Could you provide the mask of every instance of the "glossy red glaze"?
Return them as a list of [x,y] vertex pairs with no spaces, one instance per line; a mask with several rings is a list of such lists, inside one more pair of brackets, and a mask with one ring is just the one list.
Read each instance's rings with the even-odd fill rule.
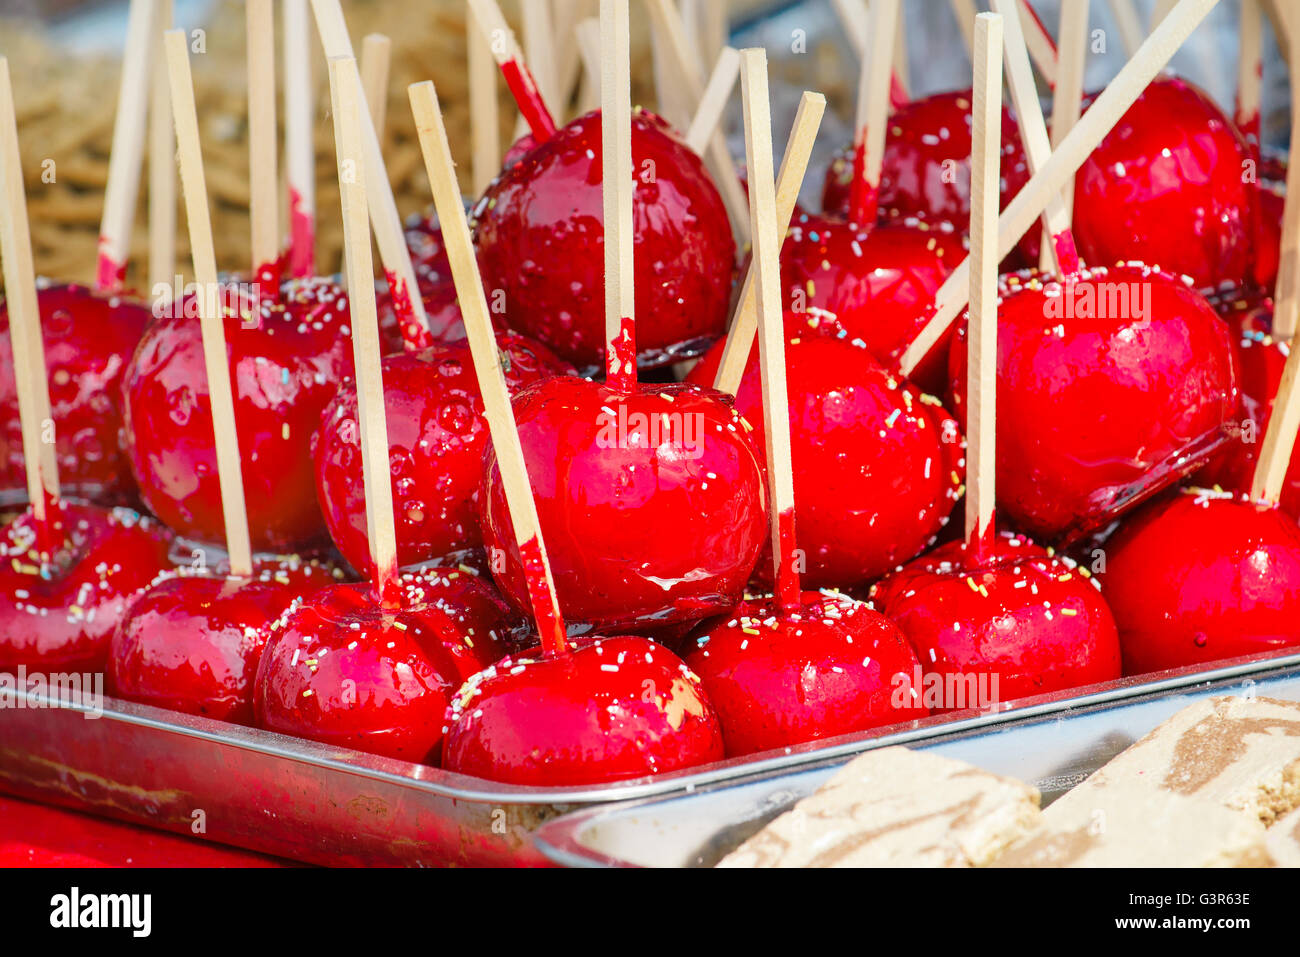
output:
[[[54,420],[62,493],[105,505],[128,504],[134,501],[134,485],[121,437],[122,411],[118,397],[126,366],[152,316],[146,304],[118,295],[102,295],[80,285],[42,285],[38,293],[52,414]],[[0,443],[0,497],[9,503],[26,502],[26,479],[7,306],[0,300]]]
[[[999,309],[997,495],[999,513],[1042,541],[1070,541],[1100,529],[1121,514],[1200,467],[1223,440],[1222,426],[1237,414],[1238,386],[1228,329],[1199,294],[1180,281],[1144,266],[1085,270],[1068,296],[1055,281],[1044,284],[1029,273],[1003,277]],[[965,418],[966,338],[961,329],[950,352],[950,373],[957,414]]]
[[915,650],[926,676],[942,676],[918,689],[924,703],[936,711],[991,708],[1017,699],[1118,679],[1121,675],[1120,647],[1113,618],[1094,581],[1071,560],[1053,556],[1021,535],[994,536],[982,558],[974,556],[963,541],[949,543],[913,562],[873,587],[870,599],[900,627]]
[[779,614],[772,599],[744,601],[728,620],[705,625],[692,641],[686,665],[697,673],[720,718],[729,758],[917,719],[929,713],[899,687],[909,687],[919,663],[897,626],[869,606],[838,593],[805,592],[801,610],[789,616]]
[[[915,217],[934,223],[950,223],[965,233],[970,217],[970,160],[972,148],[971,91],[943,92],[916,100],[896,110],[889,119],[878,198],[882,218]],[[1004,108],[1002,116],[1000,185],[1003,206],[1016,195],[1031,176],[1017,124],[1011,112]],[[847,219],[853,174],[853,151],[849,149],[837,154],[828,171],[823,193],[823,208],[826,214]],[[1033,246],[1037,248],[1036,230],[1030,230]]]
[[[821,337],[803,337],[788,343],[786,351],[795,498],[799,544],[807,559],[801,573],[807,586],[846,588],[871,582],[922,551],[944,525],[958,497],[964,474],[964,443],[955,423],[937,402],[877,364],[865,348],[844,340]],[[736,400],[736,410],[752,423],[763,423],[760,375],[755,365],[745,372]],[[767,548],[755,571],[759,581],[769,582],[771,563]],[[752,434],[764,462],[761,426]]]
[[1103,266],[1134,259],[1152,263],[1176,275],[1188,275],[1199,288],[1241,284],[1250,272],[1253,184],[1245,182],[1243,171],[1252,154],[1237,129],[1202,90],[1179,78],[1164,75],[1154,80],[1085,162],[1076,177],[1073,229],[1080,253],[1087,263]]
[[263,655],[255,683],[255,712],[259,726],[275,731],[420,764],[435,760],[443,735],[445,711],[453,692],[470,677],[501,657],[503,633],[485,625],[475,612],[455,604],[438,580],[450,573],[433,570],[402,575],[403,600],[400,612],[383,611],[373,602],[369,585],[337,585],[288,610]]
[[54,530],[64,543],[44,564],[33,548],[36,530],[30,510],[0,530],[0,671],[11,671],[20,666],[42,671],[103,671],[113,630],[135,596],[171,565],[168,556],[170,536],[157,522],[124,509],[107,509],[64,502]]
[[545,657],[539,649],[506,659],[472,679],[456,694],[448,713],[444,768],[458,773],[522,786],[555,787],[591,785],[664,773],[723,759],[723,739],[718,719],[696,676],[671,652],[643,637],[581,639],[569,654]]
[[1225,497],[1200,490],[1189,490],[1151,505],[1136,516],[1106,546],[1107,566],[1101,582],[1119,628],[1126,673],[1138,674],[1300,645],[1300,529],[1289,515],[1238,496]]
[[[820,217],[802,216],[791,225],[781,254],[782,280],[786,308],[798,313],[819,309],[833,314],[837,325],[849,338],[860,339],[883,366],[895,371],[902,354],[926,324],[933,309],[934,295],[953,268],[966,257],[962,239],[950,226],[930,226],[918,220],[880,225],[866,230]],[[925,390],[940,395],[946,381],[946,353],[937,347],[912,377]]]
[[[317,502],[309,442],[323,411],[352,365],[347,297],[331,282],[312,280],[286,285],[280,303],[263,302],[259,311],[238,302],[231,287],[225,296],[227,351],[230,356],[246,503],[254,549],[288,553],[323,541],[326,527]],[[224,535],[211,413],[199,323],[192,299],[186,300],[178,316],[159,319],[146,334],[126,373],[124,387],[128,450],[143,499],[152,511],[183,536],[206,542],[223,543]]]
[[[515,330],[538,340],[581,368],[604,368],[604,242],[599,112],[576,119],[547,142],[522,156],[491,185],[474,210],[478,256],[488,296],[503,296],[504,319]],[[659,117],[638,111],[632,121],[632,144],[637,183],[634,202],[638,360],[643,367],[664,365],[698,353],[726,329],[736,253],[726,210],[701,161]]]
[[[767,514],[762,472],[748,429],[717,393],[687,385],[642,386],[636,395],[625,395],[584,379],[552,378],[522,390],[514,401],[514,411],[562,612],[570,625],[612,631],[659,627],[718,613],[738,601],[767,533]],[[482,516],[484,539],[493,557],[493,575],[516,608],[529,609],[526,584],[494,452],[488,451],[487,487]]]
[[[468,343],[436,346],[422,352],[392,355],[382,361],[399,565],[406,566],[459,556],[483,546],[477,518],[484,452],[490,438]],[[371,573],[356,394],[349,380],[326,408],[312,443],[318,500],[333,539],[343,556],[365,576]],[[503,369],[511,392],[551,375],[571,373],[572,369],[543,347],[516,335],[504,334],[498,339]]]

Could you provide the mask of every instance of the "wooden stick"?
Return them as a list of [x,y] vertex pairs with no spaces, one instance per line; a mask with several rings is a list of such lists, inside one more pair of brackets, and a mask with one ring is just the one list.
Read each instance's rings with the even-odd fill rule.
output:
[[127,33],[99,238],[95,288],[108,293],[122,289],[129,257],[131,234],[136,210],[144,153],[149,95],[150,57],[157,20],[157,0],[131,0],[128,17]]
[[702,99],[685,137],[687,145],[695,152],[702,155],[720,124],[729,99],[739,76],[740,60],[738,52],[730,47],[725,47],[718,58]]
[[60,490],[56,447],[53,434],[44,442],[46,425],[52,420],[42,331],[14,103],[7,57],[0,56],[0,253],[9,318],[13,366],[18,402],[28,497],[38,532],[40,552],[52,552],[58,544],[51,527],[58,508]]
[[329,57],[330,88],[344,231],[345,264],[349,288],[368,536],[375,598],[383,608],[395,610],[401,607],[385,400],[371,246],[365,168],[368,156],[364,133],[364,95],[356,62],[352,56]]
[[[796,612],[801,606],[796,548],[793,479],[779,255],[785,232],[780,228],[773,172],[771,123],[766,52],[761,49],[746,49],[742,55],[742,94],[744,105],[747,162],[760,337],[760,358],[774,573],[778,605],[786,613]],[[888,36],[892,43],[892,28]]]
[[[1052,149],[1033,78],[1033,73],[1016,9],[1017,0],[991,0],[993,10],[1003,16],[1006,77],[1019,122],[1020,134],[1032,173],[1041,168],[1051,156]],[[1065,278],[1075,275],[1079,269],[1078,257],[1070,230],[1070,216],[1060,195],[1049,199],[1044,218],[1055,275]]]
[[[1218,0],[1181,0],[1177,8],[1146,41],[1086,112],[1051,157],[1006,207],[999,218],[999,254],[1004,258],[1063,187],[1200,22],[1216,4]],[[904,375],[911,375],[969,300],[970,268],[967,258],[952,272],[936,294],[935,313],[901,358],[900,367]]]
[[1261,0],[1263,10],[1271,25],[1283,62],[1289,66],[1291,62],[1290,45],[1283,23],[1280,11],[1286,0]]
[[496,0],[468,0],[469,7],[489,38],[489,46],[513,96],[537,143],[544,143],[556,133],[556,124],[533,75],[530,71],[514,34],[510,29]]
[[900,11],[899,0],[872,0],[869,10],[868,49],[860,70],[855,131],[855,171],[850,198],[850,219],[866,228],[875,223],[880,177],[882,167],[890,102],[890,81],[896,24]]
[[1234,120],[1250,145],[1254,156],[1259,156],[1260,141],[1262,64],[1263,15],[1259,0],[1241,0],[1239,27],[1239,56]]
[[512,525],[525,569],[530,600],[542,645],[551,656],[567,653],[566,632],[542,535],[527,467],[497,349],[488,306],[458,186],[448,138],[433,83],[425,81],[408,88],[417,131],[463,316],[485,413],[502,478]]
[[[1288,163],[1278,271],[1275,289],[1272,334],[1277,341],[1291,343],[1300,329],[1300,168],[1300,163]],[[1278,17],[1279,33],[1290,42],[1300,24],[1300,11],[1290,4],[1278,4]],[[1300,84],[1293,69],[1290,80],[1291,124],[1293,130],[1300,130]]]
[[272,278],[278,274],[280,238],[277,213],[278,191],[274,23],[272,0],[246,0],[247,65],[249,96],[249,161],[251,240],[253,275],[258,276],[269,270]]
[[[706,81],[701,64],[691,56],[680,13],[672,0],[647,0],[647,7],[654,25],[664,39],[664,50],[676,75],[681,78],[690,97],[693,107],[697,108],[703,97]],[[734,231],[742,245],[749,241],[749,222],[748,201],[737,170],[724,138],[719,131],[711,141],[706,156],[706,160],[725,205]]]
[[158,19],[152,47],[149,118],[149,168],[148,203],[149,259],[148,276],[151,289],[164,285],[170,287],[175,281],[176,259],[177,198],[175,148],[165,57],[163,49],[163,33],[172,28],[172,0],[159,0]]
[[225,533],[232,577],[250,577],[253,571],[252,558],[221,298],[189,58],[187,33],[175,28],[164,35],[183,196],[185,200],[212,417]]
[[[1080,117],[1089,38],[1088,33],[1090,6],[1090,0],[1061,0],[1058,34],[1058,81],[1054,91],[1051,130],[1051,147],[1057,148]],[[1068,227],[1072,222],[1074,183],[1071,178],[1061,192],[1062,222]],[[1050,229],[1045,228],[1040,267],[1047,272],[1055,263],[1055,250]]]
[[290,223],[289,262],[290,274],[297,279],[311,277],[315,272],[315,207],[314,96],[310,55],[310,23],[306,0],[284,0],[284,74],[286,173],[289,197],[289,219]]
[[561,105],[558,100],[557,92],[558,80],[556,59],[556,43],[549,4],[545,2],[522,2],[520,6],[524,36],[524,47],[526,59],[536,80],[539,92],[552,115],[557,115]]
[[[813,150],[818,130],[826,108],[826,100],[822,94],[805,92],[802,97],[785,150],[776,184],[777,225],[788,231]],[[757,330],[756,272],[751,261],[731,324],[714,385],[719,390],[735,396],[745,370]]]
[[600,26],[598,18],[587,18],[579,22],[575,31],[585,73],[582,89],[579,98],[579,114],[584,115],[600,107]]
[[1019,7],[1018,23],[1021,29],[1026,47],[1034,65],[1049,87],[1054,88],[1057,81],[1057,47],[1051,35],[1028,0],[1017,0]]
[[[861,69],[866,69],[870,61],[869,38],[871,32],[869,8],[864,0],[832,0],[832,5],[845,31],[846,39],[858,58]],[[891,106],[896,109],[908,103],[910,98],[907,85],[897,69],[892,69],[889,78],[889,98]],[[897,53],[899,46],[897,27],[892,50]],[[894,22],[902,24],[901,9]]]
[[972,291],[969,313],[967,463],[966,519],[965,532],[967,545],[978,561],[988,556],[994,537],[997,359],[997,278],[1000,258],[997,254],[1001,136],[1001,91],[1002,81],[999,52],[1003,45],[1003,16],[985,13],[976,17],[974,52],[972,177],[970,218]]
[[[425,335],[432,335],[406,241],[404,226],[387,173],[375,128],[363,100],[362,123],[362,143],[365,153],[366,193],[375,239],[394,302],[402,304],[402,313],[399,317],[407,349],[419,348]],[[342,57],[355,58],[339,0],[311,0],[317,26],[327,58]]]
[[896,20],[896,28],[892,61],[893,67],[892,82],[896,88],[897,94],[910,102],[911,76],[907,34],[906,13],[906,7],[901,5]]
[[1145,32],[1135,6],[1132,0],[1109,0],[1109,5],[1113,16],[1116,21],[1126,58],[1131,58],[1139,48],[1145,36]]
[[600,13],[602,68],[601,77],[603,201],[605,274],[605,309],[607,352],[607,384],[623,393],[635,393],[637,372],[636,359],[634,271],[635,226],[633,217],[635,190],[631,138],[630,34],[628,0],[601,0]]
[[1264,504],[1275,506],[1280,502],[1282,491],[1286,483],[1286,476],[1300,427],[1300,350],[1293,341],[1282,375],[1253,477],[1251,497]]
[[688,35],[701,62],[706,63],[716,62],[728,44],[728,13],[726,0],[681,0],[682,17],[688,28]]
[[387,96],[391,59],[391,39],[384,34],[372,33],[363,38],[360,69],[365,97],[382,151],[386,140],[386,122]]
[[502,165],[501,135],[497,91],[497,72],[487,36],[470,8],[467,12],[466,22],[467,26],[468,89],[471,124],[472,154],[472,178],[475,195],[481,196],[500,172]]
[[582,72],[582,64],[576,31],[577,24],[582,18],[588,0],[552,0],[552,13],[551,18],[555,43],[556,79],[555,104],[562,113],[570,101]]
[[975,21],[978,11],[974,0],[950,0],[950,4],[958,24],[961,37],[969,55],[973,58]]

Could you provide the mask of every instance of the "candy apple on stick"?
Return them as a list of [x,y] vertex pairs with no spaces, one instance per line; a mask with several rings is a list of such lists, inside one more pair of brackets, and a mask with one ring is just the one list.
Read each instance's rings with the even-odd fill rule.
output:
[[[724,754],[718,721],[694,677],[673,654],[641,637],[590,637],[571,644],[567,639],[526,464],[498,360],[487,307],[458,194],[449,144],[432,83],[412,85],[410,96],[438,212],[447,227],[448,242],[503,482],[506,486],[517,548],[528,557],[528,597],[542,647],[503,661],[470,680],[457,694],[448,715],[444,765],[448,770],[516,784],[558,786],[591,784],[666,772],[719,759]],[[622,113],[625,136],[631,116],[628,94],[626,2],[603,0],[602,21],[606,33],[605,56],[614,60],[601,87],[606,117]],[[629,141],[620,145],[630,163]]]
[[760,335],[764,425],[775,597],[743,601],[727,621],[704,627],[686,664],[700,676],[705,691],[718,710],[728,755],[737,756],[921,717],[928,712],[908,698],[899,707],[893,700],[897,675],[910,675],[919,664],[896,625],[872,610],[840,593],[801,592],[788,404],[785,380],[785,334],[781,316],[778,256],[780,239],[771,154],[772,146],[765,51],[745,50],[742,55],[749,188]]
[[1009,17],[980,13],[976,23],[974,51],[974,142],[970,236],[973,283],[969,313],[966,529],[964,540],[944,545],[873,586],[871,598],[906,634],[928,677],[937,675],[942,681],[922,681],[928,687],[982,687],[991,700],[933,700],[922,694],[922,703],[936,709],[984,708],[1005,701],[1120,677],[1119,646],[1113,619],[1097,589],[1067,560],[1054,557],[1021,535],[997,533],[994,509],[998,326],[997,237],[999,116],[1001,89],[1000,51],[1003,26],[1015,30],[1014,8],[1008,8]]
[[[292,556],[253,557],[251,550],[222,309],[185,31],[172,29],[164,35],[170,85],[198,297],[205,370],[212,402],[212,428],[228,557],[224,574],[204,570],[192,575],[179,571],[162,579],[133,603],[116,628],[109,650],[108,679],[111,692],[119,697],[247,725],[253,721],[253,681],[274,621],[295,600],[332,582],[331,568]],[[269,5],[256,0],[249,11],[269,15]]]
[[0,672],[24,667],[47,672],[65,670],[102,670],[112,629],[133,597],[168,566],[169,535],[156,523],[127,510],[61,502],[58,465],[36,285],[8,61],[0,56],[0,252],[9,312],[8,329],[21,425],[29,507],[0,530]]
[[258,724],[272,730],[415,762],[435,760],[442,738],[442,717],[452,693],[464,680],[503,654],[496,632],[482,628],[478,616],[451,612],[424,574],[400,574],[398,570],[376,305],[373,291],[366,186],[368,182],[364,104],[356,62],[349,56],[329,59],[332,107],[343,209],[348,286],[354,290],[353,341],[370,554],[368,584],[336,585],[294,604],[281,619],[264,654],[256,677],[254,704]]
[[[556,377],[523,390],[515,400],[514,414],[531,471],[541,526],[548,539],[560,604],[572,625],[607,632],[632,628],[640,631],[687,624],[735,604],[757,558],[766,511],[759,463],[741,418],[714,392],[683,385],[637,385],[635,360],[644,326],[634,321],[646,312],[633,278],[648,250],[633,235],[639,196],[655,187],[635,179],[620,136],[602,130],[601,220],[607,224],[600,246],[604,262],[604,336],[610,344],[606,383]],[[481,518],[486,545],[505,557],[496,579],[517,607],[527,608],[527,562],[516,546],[500,470],[490,457]],[[626,77],[610,76],[607,62],[602,88],[626,85]],[[633,148],[647,128],[630,119]],[[572,125],[533,155],[547,151],[571,132]],[[662,188],[666,168],[661,161],[658,174]],[[615,121],[603,113],[587,120]]]

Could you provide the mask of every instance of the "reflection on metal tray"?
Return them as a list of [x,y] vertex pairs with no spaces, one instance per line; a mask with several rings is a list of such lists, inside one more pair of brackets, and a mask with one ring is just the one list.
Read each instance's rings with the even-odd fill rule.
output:
[[[1300,654],[1272,658],[1262,670],[1259,661],[1241,662],[1196,675],[1175,674],[1125,694],[1093,694],[1064,709],[1027,709],[1039,713],[1012,720],[915,738],[893,735],[864,743],[855,752],[901,742],[1036,785],[1047,803],[1063,794],[1140,737],[1199,697],[1226,694],[1251,694],[1300,701]],[[838,757],[706,786],[693,791],[580,810],[544,823],[533,839],[542,852],[554,862],[571,866],[710,867],[786,809],[821,786],[850,756],[843,753]]]
[[[891,744],[940,747],[973,763],[1040,783],[1048,793],[1067,787],[1180,705],[1188,695],[1253,680],[1273,693],[1278,676],[1300,668],[1300,653],[1243,659],[1208,673],[1168,673],[1154,680],[1129,679],[1007,706],[998,713],[938,717],[656,777],[586,788],[539,788],[511,786],[107,698],[100,718],[88,718],[86,706],[50,708],[48,697],[29,690],[0,709],[0,791],[311,863],[350,865],[535,865],[549,863],[531,836],[546,821],[585,807],[661,797],[689,797],[740,781],[741,806],[704,808],[649,860],[621,847],[640,863],[684,863],[727,822],[743,822],[813,789],[834,764],[866,749]],[[544,846],[551,857],[567,863],[589,859],[550,833]],[[1135,708],[1140,720],[1119,720]],[[1300,698],[1300,678],[1289,696]]]

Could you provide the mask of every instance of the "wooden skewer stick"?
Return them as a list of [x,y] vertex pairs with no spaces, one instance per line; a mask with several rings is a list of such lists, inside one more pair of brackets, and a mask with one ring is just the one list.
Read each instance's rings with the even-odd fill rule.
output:
[[1126,57],[1131,58],[1139,48],[1144,38],[1145,34],[1140,17],[1132,0],[1109,0],[1109,6],[1118,28]]
[[728,101],[738,79],[740,67],[740,57],[737,51],[730,47],[725,47],[718,58],[702,99],[685,137],[688,146],[696,153],[703,155],[720,124]]
[[875,223],[878,203],[878,192],[882,167],[890,102],[889,96],[896,23],[900,13],[900,0],[873,0],[869,9],[868,50],[860,71],[855,129],[855,169],[850,195],[850,219],[865,228]]
[[[172,0],[159,0],[158,21],[151,49],[152,53],[149,117],[149,181],[148,186],[149,284],[155,295],[160,295],[162,286],[170,287],[175,280],[176,260],[176,175],[175,146],[162,33],[172,28]],[[180,298],[178,289],[172,298]]]
[[592,17],[580,21],[575,30],[579,49],[584,67],[584,79],[579,98],[579,114],[584,115],[600,107],[600,28],[599,19]]
[[[825,97],[820,93],[805,92],[802,97],[786,147],[776,185],[778,227],[788,229],[794,213],[826,105]],[[757,328],[756,273],[751,262],[731,324],[714,385],[718,390],[732,395],[736,394],[753,346]]]
[[[1300,168],[1300,163],[1288,163],[1278,273],[1275,287],[1272,332],[1275,339],[1282,342],[1292,342],[1300,328]],[[1278,4],[1279,33],[1290,43],[1300,23],[1300,12],[1287,3]],[[1291,122],[1293,130],[1300,130],[1300,84],[1297,80],[1296,70],[1292,70],[1290,79],[1291,99]]]
[[233,577],[251,577],[253,567],[223,314],[189,58],[187,33],[175,28],[165,33],[165,46],[182,188],[186,209],[197,294],[205,364],[213,421],[214,439],[230,572]]
[[548,654],[557,655],[567,653],[566,633],[546,552],[523,451],[497,349],[491,319],[458,186],[448,138],[433,83],[424,81],[407,89],[461,308],[489,429],[501,473],[507,504],[520,553],[525,565],[530,601],[541,641]]
[[985,13],[976,17],[974,51],[972,180],[970,217],[972,294],[969,311],[967,465],[965,532],[967,547],[978,560],[986,557],[994,538],[997,359],[997,283],[999,259],[997,254],[1001,135],[1001,77],[1000,51],[1003,45],[1003,16]]
[[43,435],[52,426],[42,327],[39,308],[14,102],[7,57],[0,56],[0,250],[8,314],[28,495],[39,538],[38,550],[48,553],[58,547],[52,528],[58,509],[60,490],[55,435]]
[[705,62],[715,61],[728,43],[730,32],[728,4],[727,0],[697,0],[700,7],[699,14],[702,24],[700,31],[701,53]]
[[978,11],[974,0],[950,0],[952,9],[958,24],[961,37],[969,55],[973,58],[975,21]]
[[129,8],[127,34],[99,239],[96,275],[96,289],[110,293],[122,289],[130,250],[130,242],[141,178],[146,134],[150,65],[157,20],[157,0],[132,0]]
[[773,170],[771,122],[766,51],[761,49],[746,49],[742,54],[742,94],[744,105],[749,192],[760,336],[760,359],[774,573],[779,609],[790,614],[801,606],[795,534],[794,493],[779,256],[785,230],[780,229]]
[[[693,107],[697,108],[704,95],[706,79],[700,62],[691,56],[681,16],[672,0],[647,0],[647,7],[654,25],[664,40],[664,50],[675,73],[684,83]],[[749,219],[748,202],[733,159],[729,151],[724,137],[718,131],[711,141],[705,158],[727,209],[733,230],[742,244],[749,241]]]
[[466,19],[467,29],[468,89],[471,124],[472,156],[472,178],[475,195],[481,196],[500,172],[502,164],[501,134],[497,93],[497,72],[487,36],[470,8]]
[[897,89],[898,94],[910,102],[911,77],[906,20],[906,7],[901,5],[896,21],[896,30],[894,44],[892,82]]
[[1024,42],[1034,65],[1049,87],[1055,88],[1058,70],[1056,45],[1050,33],[1040,19],[1029,0],[1017,0],[1019,11],[1017,22],[1024,37]]
[[634,203],[635,191],[631,138],[630,34],[628,0],[601,0],[600,13],[602,65],[601,79],[603,200],[605,275],[605,308],[607,355],[607,383],[619,392],[635,392],[637,371],[636,355],[634,276]]
[[381,350],[373,276],[367,190],[369,177],[364,173],[369,154],[365,144],[364,96],[356,61],[351,55],[329,58],[330,89],[344,229],[345,262],[349,283],[354,357],[368,534],[375,598],[382,608],[395,610],[401,607],[385,401],[381,361]]
[[[1090,0],[1061,0],[1059,30],[1058,81],[1054,91],[1051,130],[1051,144],[1053,149],[1057,148],[1078,120],[1081,110],[1088,43]],[[1050,229],[1045,226],[1041,254],[1040,268],[1046,273],[1055,265],[1056,252]],[[1061,201],[1064,215],[1062,221],[1068,228],[1072,223],[1074,183],[1071,179],[1062,190]]]
[[253,275],[261,277],[265,272],[277,286],[280,239],[277,213],[278,193],[278,154],[276,112],[274,18],[271,0],[246,0],[247,63],[249,98],[249,157],[251,244]]
[[[1181,0],[1179,6],[1146,41],[1087,111],[1049,159],[1001,213],[999,220],[999,254],[1004,258],[1068,181],[1202,20],[1218,0]],[[952,272],[936,294],[933,316],[901,357],[900,368],[904,375],[911,375],[969,300],[970,266],[968,257]]]
[[1277,43],[1283,62],[1290,66],[1291,61],[1290,42],[1286,35],[1286,31],[1283,27],[1280,10],[1287,0],[1261,0],[1263,10],[1273,29],[1275,42]]
[[[858,59],[862,69],[866,69],[871,56],[869,39],[871,32],[869,8],[864,0],[831,0],[832,6],[844,29],[846,38]],[[889,98],[891,106],[896,109],[907,104],[910,100],[908,85],[901,76],[899,70],[893,69],[890,74],[889,87]],[[896,31],[892,57],[899,51],[899,43]],[[895,23],[902,24],[901,9]]]
[[495,0],[468,0],[469,6],[488,38],[491,51],[524,118],[536,142],[543,143],[555,135],[556,125],[553,116],[525,60],[514,34]]
[[[992,0],[993,10],[1003,16],[1006,77],[1019,122],[1020,133],[1031,170],[1036,173],[1051,157],[1052,149],[1034,82],[1032,69],[1015,7],[1018,0]],[[1055,275],[1062,277],[1074,276],[1079,270],[1078,256],[1070,229],[1070,217],[1061,195],[1050,198],[1046,208],[1045,225],[1050,237],[1049,243]]]
[[1250,145],[1254,155],[1258,158],[1260,143],[1262,65],[1263,15],[1259,0],[1241,0],[1239,27],[1239,54],[1235,111],[1235,121]]
[[[399,315],[404,341],[408,349],[421,347],[423,337],[432,334],[406,241],[404,227],[384,162],[375,127],[363,100],[362,129],[362,146],[365,152],[366,192],[374,237],[395,304],[399,304],[405,315]],[[311,0],[318,29],[327,58],[342,57],[355,58],[339,0]]]
[[283,0],[286,175],[289,198],[289,271],[294,278],[303,279],[315,275],[315,209],[314,96],[310,55],[310,23],[306,0]]
[[1286,483],[1286,476],[1300,427],[1300,350],[1293,341],[1273,405],[1253,479],[1251,497],[1257,501],[1274,506],[1280,502],[1282,491]]
[[524,48],[526,59],[536,80],[539,92],[553,116],[558,115],[560,107],[557,92],[558,80],[556,59],[556,44],[550,5],[546,2],[523,2],[520,6],[524,36]]
[[385,142],[386,130],[387,93],[391,61],[391,39],[384,34],[372,33],[363,38],[360,69],[365,97],[382,150]]
[[553,0],[551,16],[556,47],[555,55],[556,67],[556,106],[562,110],[569,103],[582,71],[582,64],[576,31],[577,24],[583,17],[586,0]]

